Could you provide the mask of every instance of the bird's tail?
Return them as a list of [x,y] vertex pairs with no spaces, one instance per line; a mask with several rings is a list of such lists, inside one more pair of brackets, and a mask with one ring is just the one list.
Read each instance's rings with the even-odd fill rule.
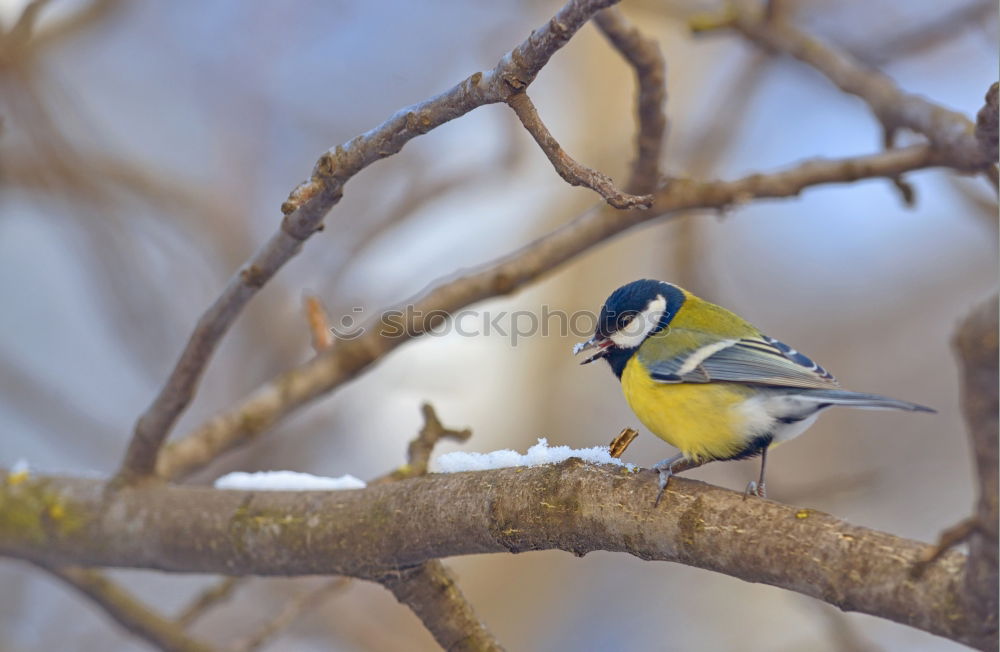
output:
[[796,397],[805,400],[857,408],[876,409],[893,409],[923,412],[936,413],[936,410],[922,405],[874,394],[853,392],[844,390],[828,389],[806,389],[796,392]]

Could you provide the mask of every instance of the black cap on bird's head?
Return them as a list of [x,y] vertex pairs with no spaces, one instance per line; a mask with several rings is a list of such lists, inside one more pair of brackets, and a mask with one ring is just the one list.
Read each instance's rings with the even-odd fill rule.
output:
[[668,325],[682,305],[685,298],[683,290],[666,282],[645,279],[632,282],[617,289],[608,298],[601,309],[594,337],[574,346],[574,354],[593,349],[599,349],[580,364],[586,364],[600,358],[606,358],[619,376],[624,364],[638,346],[649,336],[661,330]]

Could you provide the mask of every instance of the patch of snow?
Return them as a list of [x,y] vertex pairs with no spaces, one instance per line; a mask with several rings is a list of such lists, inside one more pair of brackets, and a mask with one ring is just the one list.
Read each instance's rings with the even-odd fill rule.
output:
[[435,458],[432,466],[436,472],[447,473],[484,470],[523,466],[527,467],[561,462],[573,457],[597,464],[613,464],[624,467],[631,471],[637,469],[636,465],[611,457],[607,447],[599,446],[582,449],[573,449],[567,446],[549,446],[546,438],[539,438],[537,444],[529,448],[526,455],[507,449],[486,453],[452,452],[441,455]]
[[214,484],[216,489],[272,491],[340,490],[366,488],[365,482],[349,474],[334,478],[290,471],[263,471],[254,473],[240,472],[230,473],[217,479]]

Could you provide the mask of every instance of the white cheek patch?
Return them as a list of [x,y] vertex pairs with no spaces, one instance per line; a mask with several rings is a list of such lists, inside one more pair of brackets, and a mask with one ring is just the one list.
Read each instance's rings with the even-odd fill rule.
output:
[[666,299],[661,295],[657,295],[657,297],[649,303],[644,311],[636,316],[622,329],[612,334],[610,338],[617,347],[626,349],[638,347],[659,323],[666,309]]

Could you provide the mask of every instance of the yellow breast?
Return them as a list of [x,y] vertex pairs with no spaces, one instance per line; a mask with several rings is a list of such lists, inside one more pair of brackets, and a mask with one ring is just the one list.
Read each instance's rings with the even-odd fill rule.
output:
[[637,356],[633,356],[626,365],[621,377],[621,383],[626,400],[638,418],[652,433],[679,449],[688,458],[698,461],[729,458],[738,453],[746,446],[746,438],[743,431],[745,419],[740,413],[738,408],[752,392],[743,385],[718,383],[696,384],[679,383],[675,384],[661,383],[653,380]]

